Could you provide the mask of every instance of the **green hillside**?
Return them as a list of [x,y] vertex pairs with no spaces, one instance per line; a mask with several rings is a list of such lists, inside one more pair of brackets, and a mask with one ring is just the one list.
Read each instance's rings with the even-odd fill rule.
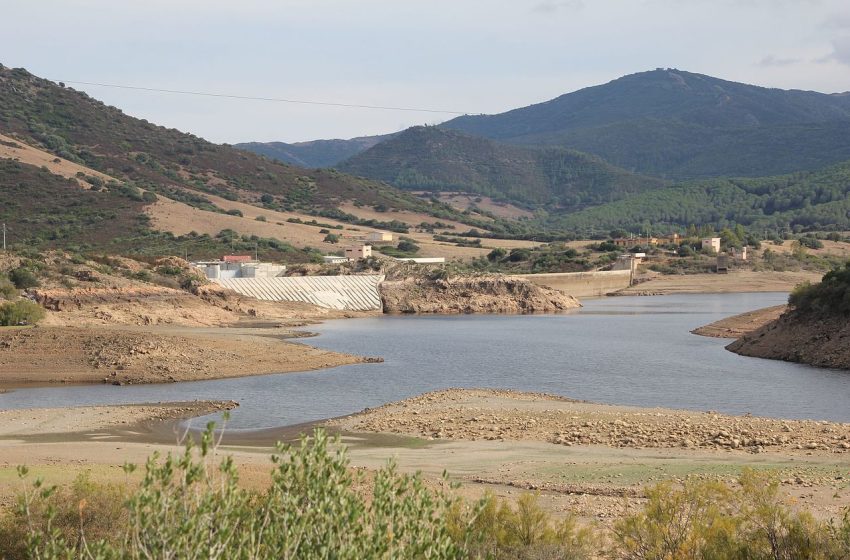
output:
[[765,176],[821,168],[850,158],[850,94],[830,95],[815,92],[764,88],[672,69],[658,70],[623,77],[606,84],[583,89],[546,102],[496,115],[463,116],[444,123],[442,127],[514,144],[559,146],[596,154],[612,164],[638,172],[676,179],[728,176]]
[[[208,194],[265,207],[356,220],[337,209],[344,201],[375,208],[408,210],[477,225],[475,219],[443,204],[427,201],[381,183],[346,175],[334,170],[309,170],[277,162],[225,145],[216,145],[198,137],[129,116],[78,91],[37,77],[22,69],[0,68],[0,134],[116,178],[114,185],[90,176],[91,190],[83,190],[75,183],[28,165],[6,161],[0,167],[0,216],[10,225],[11,237],[20,244],[100,248],[112,250],[173,253],[177,244],[166,235],[149,229],[143,210],[159,196],[169,198],[203,209],[224,212],[211,203]],[[193,246],[204,254],[221,252],[220,244],[231,248],[232,236],[222,240],[199,239],[181,240],[180,247]],[[291,248],[284,243],[267,240],[268,254],[287,255]]]
[[715,224],[720,227],[739,223],[754,229],[791,230],[850,229],[850,161],[818,171],[764,178],[722,179],[695,181],[648,192],[602,206],[587,209],[556,218],[557,226],[567,229],[595,227],[636,229],[648,224],[669,224],[683,226],[690,224]]
[[30,144],[140,187],[168,194],[176,188],[186,188],[250,202],[258,202],[262,194],[272,198],[275,205],[287,209],[310,211],[335,209],[342,201],[354,201],[367,205],[429,212],[429,203],[375,182],[355,178],[330,170],[309,170],[276,162],[226,145],[216,145],[193,135],[155,125],[144,120],[131,117],[80,92],[34,76],[23,69],[11,69],[0,66],[0,132],[17,137]]
[[664,185],[661,180],[634,174],[608,164],[597,157],[574,151],[558,148],[535,149],[513,146],[434,127],[413,127],[338,165],[341,171],[387,182],[402,189],[437,191],[464,191],[531,206],[542,206],[559,211],[570,211],[583,207],[605,203]]

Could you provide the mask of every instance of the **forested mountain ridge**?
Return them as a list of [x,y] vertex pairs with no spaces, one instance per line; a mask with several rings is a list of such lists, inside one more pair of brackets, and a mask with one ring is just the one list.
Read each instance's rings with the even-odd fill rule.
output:
[[603,85],[590,87],[541,103],[495,115],[463,116],[444,123],[442,127],[514,144],[560,146],[596,154],[612,164],[640,172],[678,179],[727,176],[761,176],[815,169],[850,158],[850,95],[774,89],[733,82],[674,69],[658,70],[625,76]]
[[535,149],[498,143],[490,140],[436,127],[413,127],[339,164],[337,168],[347,173],[387,182],[402,189],[436,191],[459,191],[479,194],[532,207],[543,206],[559,211],[568,211],[617,200],[629,195],[664,186],[664,182],[658,179],[637,175],[615,167],[594,156],[561,148],[547,148]]

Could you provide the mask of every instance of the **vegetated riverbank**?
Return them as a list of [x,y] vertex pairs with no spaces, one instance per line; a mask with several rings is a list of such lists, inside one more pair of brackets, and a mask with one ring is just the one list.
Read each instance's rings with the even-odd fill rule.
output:
[[746,334],[726,347],[730,351],[746,356],[781,360],[809,364],[815,366],[850,370],[850,321],[843,315],[823,315],[802,313],[796,310],[789,310],[779,318],[754,331]]
[[382,282],[380,289],[384,313],[452,314],[471,313],[529,313],[562,311],[582,306],[577,299],[560,291],[535,285],[528,280],[497,275],[482,275],[484,276],[440,277],[420,276]]
[[804,363],[816,366],[844,369],[850,369],[850,262],[842,268],[828,272],[819,283],[802,285],[795,289],[789,298],[789,309],[779,317],[727,346],[729,350],[743,355]]

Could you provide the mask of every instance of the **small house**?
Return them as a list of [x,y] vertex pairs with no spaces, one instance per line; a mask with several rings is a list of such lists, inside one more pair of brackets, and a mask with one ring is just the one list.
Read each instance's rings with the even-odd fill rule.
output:
[[720,253],[721,245],[721,238],[717,237],[710,238],[704,238],[701,242],[701,246],[703,250],[708,250],[713,253],[717,254]]
[[357,246],[344,248],[344,253],[345,257],[349,260],[359,260],[367,258],[372,256],[372,247],[369,245],[361,245]]
[[386,232],[373,232],[366,235],[366,241],[372,243],[393,242],[393,234]]

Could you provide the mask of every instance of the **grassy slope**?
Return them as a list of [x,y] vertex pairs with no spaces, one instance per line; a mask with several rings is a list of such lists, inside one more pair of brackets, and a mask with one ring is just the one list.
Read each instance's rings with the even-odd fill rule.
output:
[[596,157],[574,151],[557,148],[531,149],[502,144],[485,139],[435,127],[414,127],[342,163],[337,167],[346,172],[388,182],[403,189],[470,192],[529,205],[567,209],[603,203],[664,185],[662,180],[636,175],[610,165]]

